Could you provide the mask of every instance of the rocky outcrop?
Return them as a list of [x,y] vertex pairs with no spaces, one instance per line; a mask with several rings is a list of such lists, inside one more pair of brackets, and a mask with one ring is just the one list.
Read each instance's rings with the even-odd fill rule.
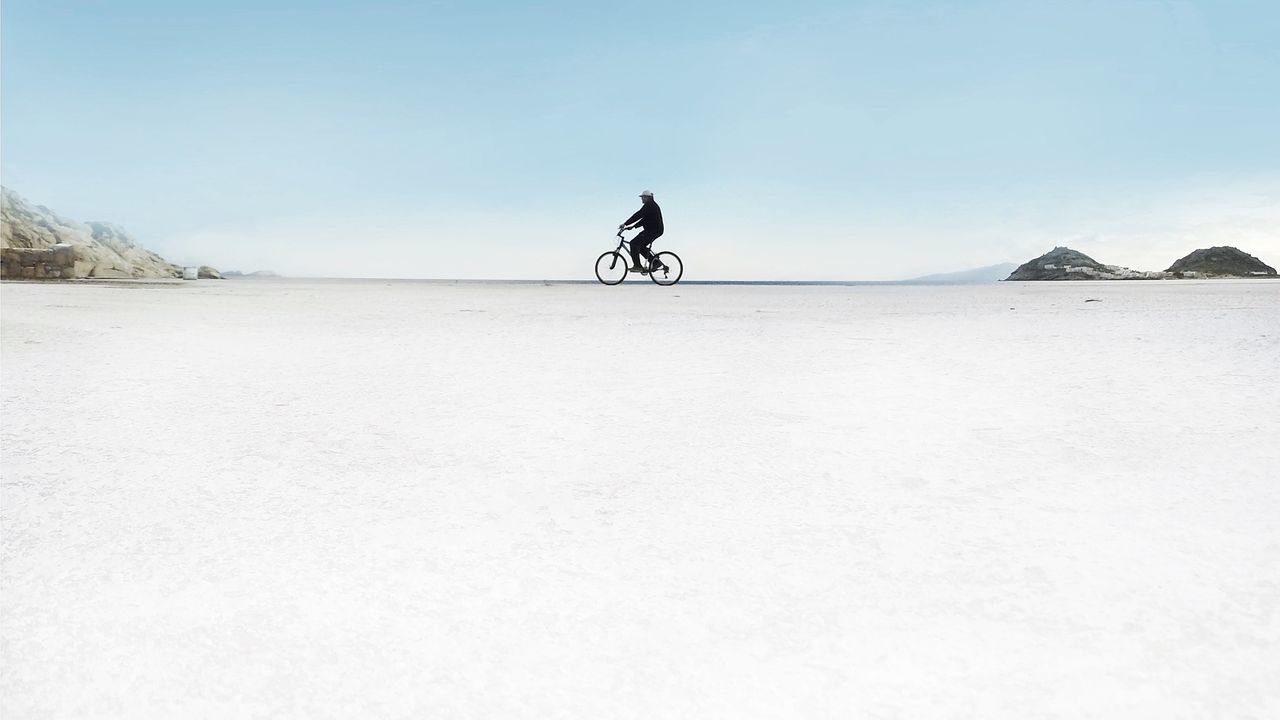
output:
[[217,270],[208,266],[199,266],[197,275],[199,279],[224,279],[224,276]]
[[1065,247],[1056,247],[1051,251],[1020,266],[1005,279],[1012,281],[1025,280],[1091,280],[1114,279],[1157,279],[1165,277],[1165,273],[1136,271],[1121,266],[1105,265],[1078,251]]
[[1198,249],[1173,263],[1166,271],[1178,277],[1245,277],[1276,276],[1278,271],[1255,257],[1236,248],[1228,246],[1216,246],[1205,249]]
[[[144,248],[119,226],[100,222],[83,223],[65,218],[46,207],[32,204],[7,188],[0,188],[0,248],[4,249],[2,275],[7,278],[182,278],[182,268],[166,261],[163,257]],[[56,258],[51,254],[46,260],[43,252],[59,246],[67,246]],[[69,253],[71,258],[70,265],[64,264]]]

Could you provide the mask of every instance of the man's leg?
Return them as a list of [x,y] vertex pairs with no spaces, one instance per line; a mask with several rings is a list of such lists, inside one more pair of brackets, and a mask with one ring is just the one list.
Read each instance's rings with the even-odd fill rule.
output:
[[653,257],[649,251],[649,246],[655,238],[646,230],[642,230],[641,233],[634,237],[630,243],[630,251],[633,261],[632,268],[641,268],[640,257],[642,252],[647,259]]
[[651,248],[652,243],[661,236],[661,233],[650,235],[647,230],[642,234],[646,237],[646,241],[641,249],[641,253],[649,262],[651,267],[657,263],[656,256],[652,253]]

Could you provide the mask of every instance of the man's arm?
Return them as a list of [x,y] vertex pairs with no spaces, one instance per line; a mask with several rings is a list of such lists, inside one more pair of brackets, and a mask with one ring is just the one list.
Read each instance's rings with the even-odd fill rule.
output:
[[619,228],[628,228],[633,223],[640,219],[644,212],[644,208],[642,208],[628,218]]

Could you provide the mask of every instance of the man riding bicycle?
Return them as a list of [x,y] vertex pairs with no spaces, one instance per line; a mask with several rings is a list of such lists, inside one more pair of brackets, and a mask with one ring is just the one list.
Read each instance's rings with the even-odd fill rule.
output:
[[641,254],[653,265],[658,264],[650,249],[651,243],[664,233],[662,213],[651,191],[645,190],[640,195],[643,206],[619,227],[619,231],[641,227],[642,231],[630,241],[630,252],[633,262],[630,272],[646,273],[648,271],[640,263]]

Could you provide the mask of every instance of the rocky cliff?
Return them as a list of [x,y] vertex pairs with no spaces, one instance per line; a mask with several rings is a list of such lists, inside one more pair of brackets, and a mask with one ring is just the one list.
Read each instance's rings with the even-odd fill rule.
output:
[[1228,246],[1217,246],[1205,249],[1198,249],[1173,263],[1166,272],[1181,276],[1238,277],[1276,276],[1278,271],[1255,257],[1236,248]]
[[119,226],[100,222],[83,223],[60,216],[46,207],[32,204],[7,188],[0,188],[0,246],[3,250],[3,277],[148,278],[181,278],[182,269],[143,247]]

